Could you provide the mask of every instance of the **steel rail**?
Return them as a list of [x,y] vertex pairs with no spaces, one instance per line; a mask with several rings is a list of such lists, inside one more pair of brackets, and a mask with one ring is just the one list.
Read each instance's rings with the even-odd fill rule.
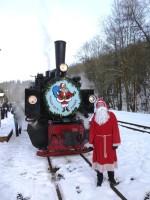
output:
[[[121,198],[119,199],[126,200],[127,200],[125,196],[112,184],[110,184],[110,188],[114,191],[117,196]],[[79,155],[88,163],[91,168],[92,166],[92,165],[90,161],[82,154]]]
[[50,157],[47,157],[48,162],[50,171],[52,175],[52,179],[54,182],[55,187],[58,198],[58,200],[63,200],[62,195],[59,188],[58,184],[56,182],[56,178],[55,174],[58,169],[54,168],[53,167],[51,162]]
[[122,123],[135,126],[140,127],[146,129],[150,129],[150,127],[142,125],[132,123],[121,121],[117,121],[120,123]]
[[132,130],[142,132],[149,133],[150,135],[150,132],[148,131],[143,130],[131,127],[119,124],[121,126]]

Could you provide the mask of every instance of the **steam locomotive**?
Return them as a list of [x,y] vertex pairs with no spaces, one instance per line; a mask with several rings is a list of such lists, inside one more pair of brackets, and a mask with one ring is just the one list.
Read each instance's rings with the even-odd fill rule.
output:
[[46,71],[45,76],[38,73],[33,84],[28,88],[25,89],[25,111],[26,121],[28,122],[27,129],[32,145],[37,148],[37,156],[53,156],[68,155],[77,154],[90,151],[84,145],[87,132],[85,128],[83,120],[78,116],[83,116],[87,117],[89,113],[93,113],[94,109],[94,89],[81,89],[81,77],[73,77],[71,78],[67,77],[67,73],[68,67],[65,63],[65,59],[66,41],[59,40],[55,42],[56,68],[50,71]]

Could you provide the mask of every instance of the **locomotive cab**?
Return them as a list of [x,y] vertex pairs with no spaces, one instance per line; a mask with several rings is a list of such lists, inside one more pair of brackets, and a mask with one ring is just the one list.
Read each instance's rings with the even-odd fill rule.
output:
[[66,76],[68,67],[65,63],[65,53],[66,41],[55,41],[56,64],[56,69],[51,71],[46,71],[46,75],[38,74],[33,85],[29,88],[25,88],[25,111],[26,119],[28,122],[28,126],[27,130],[31,141],[34,146],[40,150],[37,151],[37,155],[42,156],[48,156],[67,155],[76,154],[89,151],[90,150],[84,147],[85,137],[85,132],[86,132],[83,121],[77,116],[77,112],[83,113],[81,114],[85,116],[94,111],[94,104],[89,102],[90,96],[95,94],[93,89],[85,90],[81,90],[81,85],[79,77],[70,78]]

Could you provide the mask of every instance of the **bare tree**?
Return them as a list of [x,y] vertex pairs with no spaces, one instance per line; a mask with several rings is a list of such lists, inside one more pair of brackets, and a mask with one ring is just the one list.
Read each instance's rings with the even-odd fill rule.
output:
[[[122,89],[121,85],[123,84],[126,94],[127,110],[136,111],[136,100],[138,84],[141,74],[139,69],[141,65],[143,66],[142,62],[137,62],[139,54],[143,57],[143,46],[138,44],[140,42],[144,42],[144,36],[147,40],[149,38],[144,31],[145,26],[146,28],[145,17],[145,11],[141,5],[140,1],[136,0],[115,0],[113,6],[112,14],[105,23],[105,31],[107,38],[107,45],[110,53],[114,52],[114,65],[112,69],[114,71],[115,68],[117,74],[120,85],[121,84],[119,88]],[[121,105],[121,96],[120,96],[118,104]],[[142,30],[139,24],[142,24]],[[117,93],[121,95],[121,91],[117,91],[120,93]],[[135,45],[134,47],[133,49],[133,45]]]

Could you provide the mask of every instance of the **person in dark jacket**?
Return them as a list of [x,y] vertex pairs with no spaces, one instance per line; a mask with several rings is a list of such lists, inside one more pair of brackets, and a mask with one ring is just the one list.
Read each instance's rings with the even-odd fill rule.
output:
[[108,108],[105,102],[101,99],[99,99],[96,104],[96,111],[90,123],[89,143],[93,145],[93,166],[94,168],[97,172],[97,186],[101,186],[101,185],[103,181],[103,172],[107,171],[108,172],[108,176],[110,183],[116,185],[118,184],[115,179],[114,176],[114,170],[117,166],[117,157],[116,150],[121,141],[120,139],[120,135],[116,117],[114,113],[108,110]]

